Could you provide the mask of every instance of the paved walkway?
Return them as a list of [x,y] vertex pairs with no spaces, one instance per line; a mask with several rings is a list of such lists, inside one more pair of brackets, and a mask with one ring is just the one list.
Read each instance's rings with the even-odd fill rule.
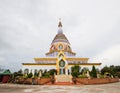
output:
[[72,85],[68,86],[64,85],[65,86],[55,85],[41,85],[43,86],[39,85],[25,85],[9,84],[0,84],[0,93],[120,93],[120,82],[116,83],[105,84],[97,85]]

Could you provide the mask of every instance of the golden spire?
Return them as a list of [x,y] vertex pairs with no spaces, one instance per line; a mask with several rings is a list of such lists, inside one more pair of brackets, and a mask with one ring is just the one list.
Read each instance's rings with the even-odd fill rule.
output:
[[59,18],[59,22],[58,27],[62,27],[61,18]]

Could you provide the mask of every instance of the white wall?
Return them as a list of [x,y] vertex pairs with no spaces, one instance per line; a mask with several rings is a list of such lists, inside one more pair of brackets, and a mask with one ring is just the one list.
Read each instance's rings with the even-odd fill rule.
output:
[[34,74],[34,72],[37,68],[37,71],[41,70],[45,71],[45,70],[49,71],[51,69],[56,69],[56,66],[41,66],[37,65],[39,66],[35,65],[37,66],[23,66],[22,68],[23,74],[25,69],[29,69],[29,71],[30,73],[32,69],[32,73]]

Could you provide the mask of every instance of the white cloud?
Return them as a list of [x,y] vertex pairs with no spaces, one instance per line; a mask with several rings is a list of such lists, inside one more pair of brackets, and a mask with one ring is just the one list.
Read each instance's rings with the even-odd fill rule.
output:
[[[45,53],[48,52],[52,40],[56,34],[58,29],[57,26],[59,17],[63,18],[62,19],[63,26],[63,30],[65,34],[68,38],[71,44],[72,48],[77,54],[77,56],[82,57],[88,57],[92,60],[95,56],[95,58],[100,58],[99,60],[102,61],[102,60],[101,57],[98,57],[100,55],[103,58],[107,58],[111,64],[119,65],[118,50],[119,52],[120,48],[116,46],[120,45],[120,36],[119,38],[120,30],[120,26],[119,28],[120,22],[120,4],[119,6],[120,0],[102,0],[98,1],[94,0],[1,0],[0,3],[0,59],[1,57],[0,63],[4,63],[2,64],[5,65],[4,62],[9,63],[11,68],[13,68],[16,64],[19,70],[20,68],[20,64],[27,61],[28,62],[34,61],[33,60],[34,57],[40,57],[44,56]],[[109,54],[113,56],[107,56],[108,54]],[[113,55],[112,54],[112,53],[116,54],[118,55]]]
[[104,65],[120,65],[120,44],[117,45],[112,46],[111,45],[108,49],[104,50],[96,56],[94,56],[94,60],[93,61],[103,62],[101,63]]

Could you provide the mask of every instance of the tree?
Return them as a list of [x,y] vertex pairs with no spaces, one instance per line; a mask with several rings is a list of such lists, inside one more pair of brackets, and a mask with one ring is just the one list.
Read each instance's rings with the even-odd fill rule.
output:
[[[114,75],[113,74],[114,77],[117,76],[120,78],[120,66],[114,66],[113,71],[115,72],[113,73]],[[111,66],[110,65],[110,67],[111,67]]]
[[86,67],[85,67],[81,70],[81,74],[86,74],[88,70],[89,71],[90,70]]
[[112,65],[108,68],[110,69],[110,74],[115,77],[116,70],[114,65]]
[[20,74],[22,74],[23,73],[21,68],[18,72]]
[[56,69],[52,69],[48,71],[52,77],[53,76],[56,74],[57,74],[57,73]]
[[27,78],[32,78],[33,75],[31,71],[27,76]]
[[34,73],[34,77],[38,77],[38,73],[39,74],[37,70],[35,70]]
[[72,73],[71,73],[73,77],[79,77],[77,76],[81,73],[80,72],[81,67],[78,65],[73,66],[71,67],[72,71]]
[[92,68],[91,73],[90,73],[93,78],[97,78],[97,72],[95,66],[93,64]]
[[120,66],[115,66],[116,71],[119,72],[120,72]]
[[101,71],[102,76],[103,75],[107,72],[110,73],[110,68],[106,66],[102,68]]
[[101,74],[103,74],[103,75],[107,72],[108,73],[114,77],[116,76],[120,77],[120,66],[116,66],[112,65],[108,67],[106,66],[101,69]]
[[116,72],[115,76],[119,77],[120,79],[120,71],[118,72]]
[[13,75],[13,77],[22,76],[23,76],[23,74],[21,68],[18,72],[14,72]]

